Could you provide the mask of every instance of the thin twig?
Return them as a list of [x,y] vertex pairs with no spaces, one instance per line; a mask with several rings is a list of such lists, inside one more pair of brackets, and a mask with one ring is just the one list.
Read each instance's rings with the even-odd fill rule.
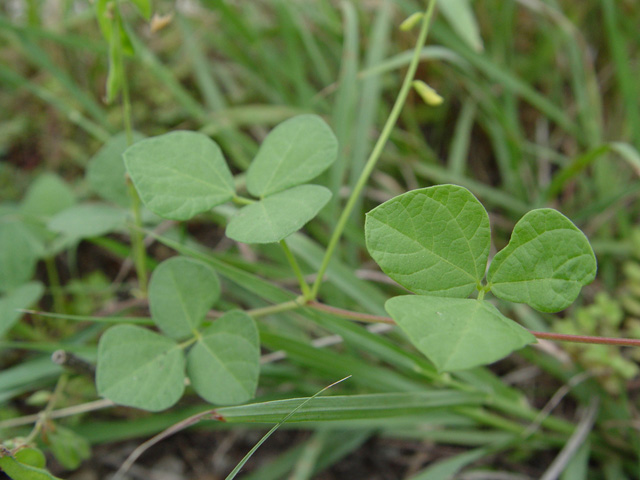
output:
[[[49,418],[53,419],[66,417],[94,411],[115,406],[117,405],[110,400],[105,399],[98,400],[60,409],[52,411],[49,415]],[[33,414],[17,418],[10,419],[0,422],[0,430],[14,428],[30,424],[36,422],[40,416],[40,414]]]
[[312,308],[326,312],[338,316],[359,321],[370,323],[377,323],[396,324],[391,318],[387,317],[351,311],[327,305],[321,303],[316,301],[311,301],[306,304]]
[[215,408],[204,412],[193,415],[169,427],[160,433],[136,447],[114,475],[111,480],[119,480],[131,467],[140,456],[147,450],[161,441],[185,429],[198,423],[203,419],[216,420],[224,422],[224,418],[216,413]]
[[593,427],[597,416],[599,403],[599,397],[593,397],[589,405],[583,415],[576,429],[568,441],[543,475],[540,480],[556,480],[562,473],[569,462],[586,439]]
[[625,346],[640,347],[640,339],[632,339],[608,337],[590,336],[563,334],[545,332],[529,331],[537,338],[558,341],[563,341],[577,343],[597,344],[604,345]]

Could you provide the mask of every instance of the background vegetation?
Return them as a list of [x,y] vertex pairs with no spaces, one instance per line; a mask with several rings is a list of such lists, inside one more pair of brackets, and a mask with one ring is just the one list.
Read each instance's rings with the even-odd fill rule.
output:
[[[417,75],[445,98],[441,106],[429,106],[412,93],[341,244],[320,294],[326,305],[382,316],[384,300],[402,291],[379,272],[364,248],[363,214],[393,196],[418,187],[451,182],[468,188],[489,208],[496,250],[504,246],[516,220],[530,209],[552,205],[574,221],[589,236],[599,261],[598,277],[574,306],[559,314],[539,314],[524,306],[511,306],[507,314],[532,330],[637,338],[640,333],[640,233],[638,226],[640,155],[640,8],[635,0],[566,2],[551,0],[441,1]],[[123,106],[104,103],[108,48],[101,36],[91,7],[86,1],[15,0],[0,4],[0,336],[0,435],[5,439],[29,435],[40,411],[64,409],[39,424],[34,440],[54,454],[49,467],[65,479],[87,472],[104,479],[122,463],[134,444],[209,406],[189,394],[171,411],[153,414],[113,407],[96,397],[91,374],[51,363],[50,354],[61,348],[93,363],[100,333],[120,316],[147,317],[131,257],[130,229],[114,216],[83,218],[74,223],[52,221],[72,205],[119,203],[112,192],[101,191],[94,156],[106,141],[123,130]],[[327,314],[297,312],[262,317],[259,322],[264,355],[257,401],[309,396],[345,375],[354,375],[327,394],[389,393],[368,413],[319,407],[285,426],[253,459],[245,478],[352,478],[409,479],[464,478],[638,478],[638,350],[604,346],[540,343],[490,367],[441,376],[396,332],[383,325],[362,325]],[[294,115],[311,112],[324,116],[340,140],[339,159],[322,180],[336,194],[317,220],[289,241],[306,274],[316,271],[331,230],[395,99],[417,32],[397,29],[404,18],[425,6],[416,1],[155,1],[153,10],[166,17],[152,29],[128,4],[122,6],[136,53],[126,59],[135,130],[150,136],[181,128],[207,133],[220,144],[235,173],[244,171],[270,127]],[[274,246],[238,245],[223,236],[224,208],[182,224],[145,217],[148,269],[178,251],[205,252],[224,280],[220,308],[257,309],[283,300],[298,285],[283,253]],[[277,423],[289,410],[231,417],[226,424],[208,422],[147,452],[136,475],[149,479],[171,471],[161,459],[175,459],[176,478],[218,478],[227,474],[267,427],[251,422]],[[33,307],[55,315],[23,314],[18,324],[15,308]],[[431,407],[420,399],[423,394],[442,395]]]

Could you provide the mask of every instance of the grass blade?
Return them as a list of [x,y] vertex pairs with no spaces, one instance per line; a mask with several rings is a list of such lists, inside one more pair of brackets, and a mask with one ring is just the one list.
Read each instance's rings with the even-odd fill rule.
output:
[[285,423],[298,411],[305,405],[312,400],[323,393],[330,388],[348,379],[350,377],[346,377],[333,383],[324,388],[312,396],[305,400],[292,410],[263,436],[257,444],[251,449],[226,478],[226,480],[232,480],[238,473],[255,452],[278,428]]

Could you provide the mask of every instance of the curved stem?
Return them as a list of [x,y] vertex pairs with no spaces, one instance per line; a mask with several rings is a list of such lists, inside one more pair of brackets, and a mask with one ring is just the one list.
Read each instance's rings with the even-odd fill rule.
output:
[[378,160],[405,103],[420,60],[420,54],[425,43],[436,0],[430,0],[423,19],[421,28],[412,59],[392,110],[357,182],[341,215],[331,237],[316,279],[312,287],[308,300],[315,300],[332,256],[334,252],[359,197]]

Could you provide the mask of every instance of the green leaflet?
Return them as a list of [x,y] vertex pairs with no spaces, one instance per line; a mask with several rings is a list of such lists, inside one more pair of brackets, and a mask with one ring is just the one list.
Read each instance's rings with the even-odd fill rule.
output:
[[73,431],[60,425],[56,425],[55,429],[47,433],[48,441],[52,452],[58,461],[62,465],[67,469],[74,470],[78,468],[82,462],[90,457],[91,453],[91,449],[87,440]]
[[23,309],[28,308],[40,299],[44,291],[43,285],[39,282],[29,282],[9,292],[0,298],[0,338],[18,321],[22,314],[18,309]]
[[397,282],[415,293],[448,297],[467,297],[481,282],[484,276],[490,245],[490,228],[488,216],[483,206],[467,189],[454,185],[441,185],[412,191],[396,197],[375,208],[367,214],[365,229],[367,248],[384,272]]
[[219,146],[207,136],[196,132],[177,131],[140,141],[126,150],[124,156],[126,168],[144,204],[153,212],[162,217],[177,220],[187,220],[199,213],[206,211],[233,198],[235,191],[233,178],[226,164]]
[[47,470],[26,465],[21,463],[11,456],[0,457],[0,467],[12,480],[60,480],[59,478],[52,475]]
[[253,319],[243,311],[232,311],[224,315],[202,332],[200,337],[187,356],[187,373],[196,392],[207,401],[217,404],[231,405],[245,402],[253,397],[257,388],[260,366],[260,351],[258,330]]
[[247,188],[252,195],[261,198],[287,189],[311,180],[328,168],[336,160],[338,146],[337,139],[327,124],[319,117],[315,115],[299,115],[280,124],[270,132],[262,144],[255,158],[247,171]]
[[[488,285],[482,284],[489,249],[490,235],[488,215],[482,206],[467,189],[453,185],[440,185],[403,194],[388,201],[368,213],[365,227],[367,246],[372,256],[389,276],[405,287],[424,296],[400,296],[387,301],[385,308],[420,351],[428,357],[440,371],[459,370],[493,362],[536,340],[529,332],[504,316],[492,305],[482,300],[488,290],[503,299],[527,304],[541,311],[550,312],[564,309],[574,301],[582,287],[594,279],[596,271],[595,255],[586,237],[571,221],[553,209],[542,209],[529,212],[516,224],[510,243],[494,257],[487,274]],[[478,300],[466,299],[476,287],[481,292]]]
[[43,173],[32,183],[20,205],[19,209],[21,213],[29,216],[34,216],[40,219],[44,219],[61,211],[72,206],[76,202],[75,195],[68,185],[57,175],[50,173]]
[[[123,158],[123,154],[128,147],[126,134],[121,132],[108,140],[104,145],[89,161],[86,171],[86,177],[92,190],[105,200],[116,204],[123,207],[129,207],[130,203],[130,199],[126,183],[126,171]],[[141,134],[134,131],[133,136],[134,143],[146,138]]]
[[46,459],[42,451],[36,448],[29,447],[25,448],[21,448],[15,452],[14,457],[17,460],[21,463],[37,468],[45,468],[46,464]]
[[124,209],[103,204],[86,204],[76,205],[62,211],[57,214],[48,222],[47,226],[51,231],[60,233],[68,237],[77,239],[101,236],[123,227],[124,227],[128,213]]
[[467,369],[499,360],[513,351],[536,341],[534,336],[518,324],[502,315],[494,306],[485,301],[470,299],[457,299],[410,295],[394,297],[385,303],[386,310],[418,349],[431,360],[440,372]]
[[23,223],[8,216],[4,218],[0,217],[0,291],[6,291],[19,286],[30,280],[35,272],[36,263],[44,251],[44,247],[36,235]]
[[538,209],[527,213],[515,226],[509,244],[495,256],[490,266],[487,276],[491,291],[500,298],[514,302],[525,303],[538,310],[546,312],[555,312],[568,307],[577,297],[582,287],[594,280],[597,268],[595,256],[587,238],[570,220],[556,210],[550,209]]
[[268,243],[280,241],[298,230],[318,214],[331,197],[331,193],[327,188],[316,185],[301,185],[269,196],[255,203],[242,208],[238,214],[230,220],[226,230],[226,235],[234,240],[245,243]]
[[213,306],[220,296],[220,284],[215,270],[205,263],[186,257],[174,257],[161,263],[153,272],[149,287],[149,298],[151,314],[154,321],[163,332],[170,337],[178,339],[192,335],[194,330],[200,326],[208,310]]
[[99,394],[119,404],[154,411],[159,411],[170,407],[178,401],[184,390],[184,377],[185,361],[184,354],[180,346],[172,340],[163,336],[140,327],[128,325],[119,325],[106,331],[100,339],[98,350],[98,365],[96,375],[96,384]]

